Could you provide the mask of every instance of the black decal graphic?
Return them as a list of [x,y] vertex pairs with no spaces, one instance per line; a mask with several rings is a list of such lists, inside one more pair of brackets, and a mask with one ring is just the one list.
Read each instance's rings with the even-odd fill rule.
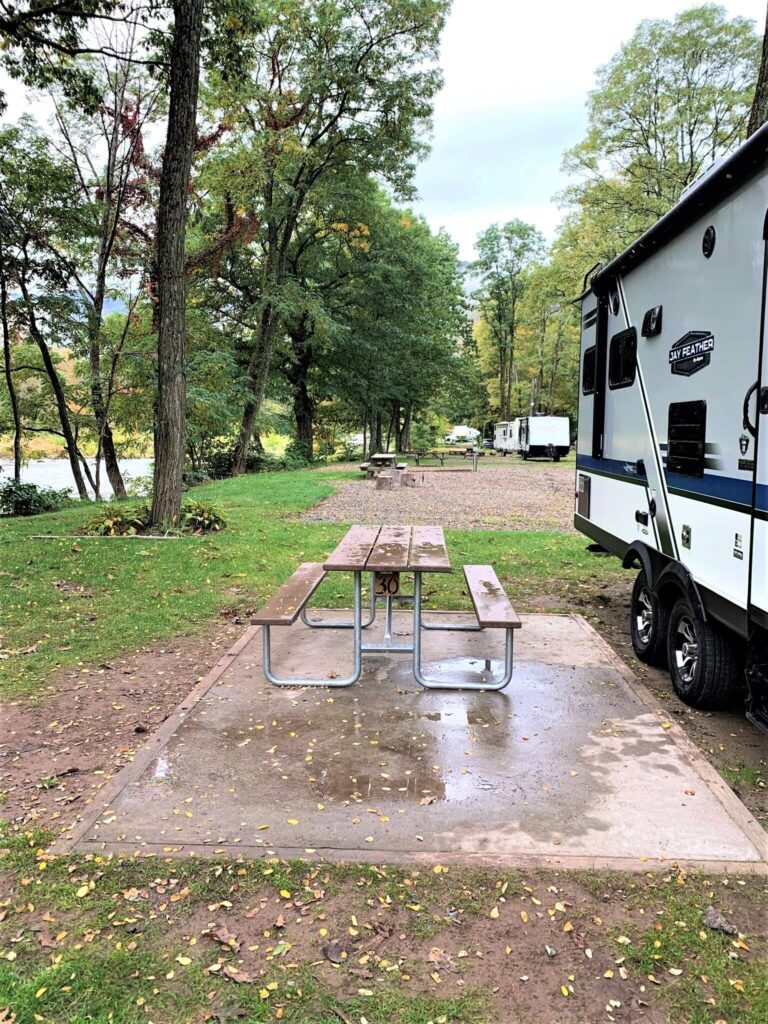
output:
[[690,376],[709,365],[714,347],[714,335],[708,331],[689,331],[673,344],[669,353],[669,361],[672,373],[677,375]]
[[739,438],[739,445],[740,451],[743,456],[747,453],[750,443],[750,439],[748,435],[744,433],[742,433]]

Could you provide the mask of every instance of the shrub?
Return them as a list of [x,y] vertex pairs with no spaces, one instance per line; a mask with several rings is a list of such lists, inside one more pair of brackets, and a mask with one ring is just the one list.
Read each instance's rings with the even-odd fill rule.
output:
[[149,526],[151,509],[148,504],[135,505],[110,503],[98,507],[83,528],[87,535],[102,536],[134,535],[142,532]]
[[73,503],[71,495],[66,489],[58,490],[29,483],[17,483],[13,481],[9,481],[0,487],[0,513],[12,516],[30,516],[58,510]]
[[359,460],[362,456],[362,447],[354,444],[347,440],[343,442],[330,461],[345,463]]
[[196,533],[218,532],[227,525],[220,508],[214,504],[190,500],[182,503],[181,516],[182,526]]
[[[234,442],[229,441],[217,443],[211,446],[202,460],[204,466],[204,470],[211,479],[221,479],[231,477],[234,452]],[[287,460],[280,460],[266,453],[251,449],[246,460],[246,472],[251,473],[281,470],[287,468]]]
[[202,470],[185,469],[183,473],[183,485],[184,489],[188,489],[211,482],[211,476],[206,472]]

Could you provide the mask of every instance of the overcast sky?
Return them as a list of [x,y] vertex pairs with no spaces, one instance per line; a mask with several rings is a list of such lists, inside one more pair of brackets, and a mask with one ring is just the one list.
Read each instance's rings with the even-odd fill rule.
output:
[[[443,38],[441,56],[445,85],[436,102],[432,153],[418,169],[416,183],[421,197],[415,207],[426,216],[434,228],[445,227],[460,246],[461,257],[472,260],[475,236],[490,224],[518,217],[534,223],[551,239],[562,212],[552,198],[568,181],[560,170],[562,152],[580,140],[585,133],[587,92],[593,87],[595,69],[610,60],[642,18],[671,17],[682,10],[699,4],[682,0],[643,0],[639,3],[593,0],[455,0]],[[727,0],[724,5],[730,14],[751,17],[763,32],[766,0]]]

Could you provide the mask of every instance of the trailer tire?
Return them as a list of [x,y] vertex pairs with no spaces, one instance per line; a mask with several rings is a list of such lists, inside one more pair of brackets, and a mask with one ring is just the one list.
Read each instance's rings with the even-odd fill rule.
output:
[[728,634],[718,626],[702,621],[687,598],[681,598],[675,604],[670,615],[667,636],[667,655],[670,674],[675,692],[685,703],[702,710],[718,710],[730,707],[739,695],[742,665],[735,645]]
[[633,649],[638,659],[646,664],[660,666],[667,665],[667,645],[668,639],[669,605],[653,592],[647,578],[645,570],[641,569],[636,578],[632,591],[630,609],[630,626]]

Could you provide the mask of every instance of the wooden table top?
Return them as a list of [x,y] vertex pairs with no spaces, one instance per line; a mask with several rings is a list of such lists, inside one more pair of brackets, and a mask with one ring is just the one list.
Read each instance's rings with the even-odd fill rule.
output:
[[352,526],[340,543],[324,563],[323,568],[328,571],[431,572],[452,572],[442,527],[436,526]]
[[371,456],[369,461],[396,461],[397,455],[393,453],[379,453]]

